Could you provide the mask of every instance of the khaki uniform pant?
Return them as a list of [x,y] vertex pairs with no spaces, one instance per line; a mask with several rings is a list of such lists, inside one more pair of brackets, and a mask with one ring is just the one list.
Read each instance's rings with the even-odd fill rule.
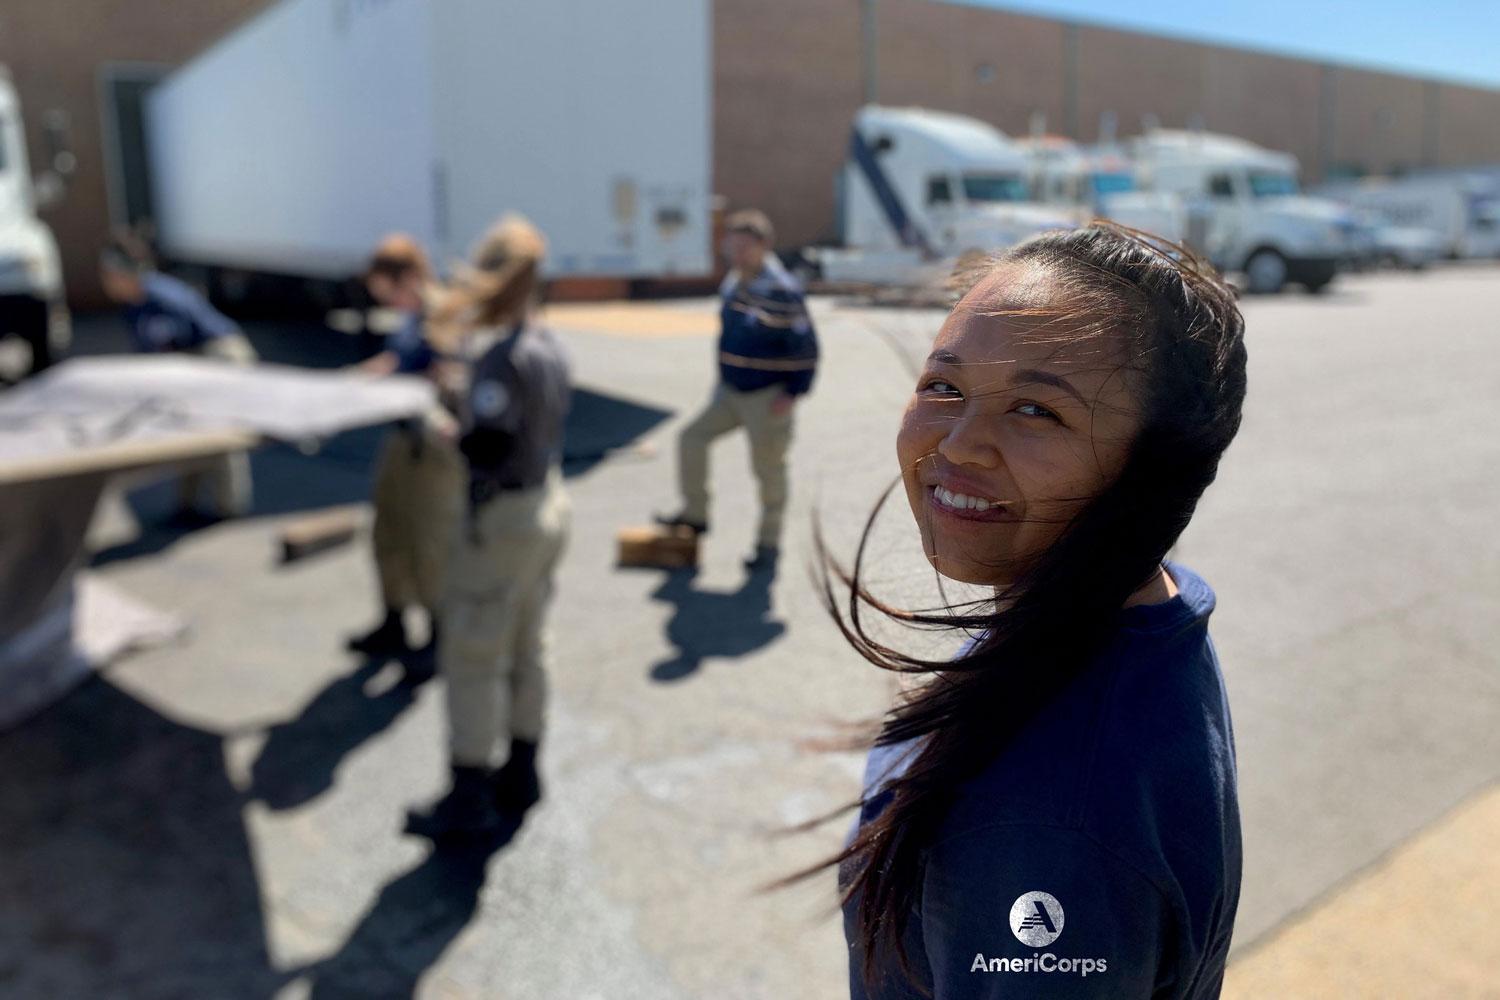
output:
[[752,468],[758,480],[762,512],[758,535],[758,544],[772,546],[779,544],[788,492],[786,458],[792,437],[793,414],[776,415],[771,412],[771,403],[785,391],[781,385],[744,393],[720,384],[706,407],[684,429],[679,440],[679,485],[684,504],[683,515],[686,519],[702,523],[708,522],[708,448],[714,440],[740,427],[746,428],[750,441]]
[[385,440],[376,473],[372,541],[384,606],[397,609],[415,605],[436,610],[441,598],[444,568],[452,531],[451,520],[456,515],[465,486],[464,460],[454,447],[424,422],[390,431]]
[[440,617],[439,669],[446,680],[452,762],[462,765],[493,767],[505,761],[512,737],[534,742],[542,736],[546,695],[544,619],[551,597],[553,576],[566,542],[571,508],[556,470],[544,486],[528,491],[506,492],[483,504],[472,521],[466,514],[457,517],[448,558]]
[[[248,453],[240,451],[211,459],[206,463],[187,469],[179,479],[178,492],[179,507],[186,509],[195,506],[206,481],[212,494],[216,512],[224,517],[244,515],[251,508],[252,485]],[[258,356],[249,342],[242,334],[231,334],[207,340],[192,353],[234,364],[247,366],[256,363]]]

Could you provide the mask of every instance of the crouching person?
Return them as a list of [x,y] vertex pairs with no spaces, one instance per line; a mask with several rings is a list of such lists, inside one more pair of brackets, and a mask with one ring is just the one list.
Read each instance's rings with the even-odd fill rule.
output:
[[439,375],[459,414],[458,443],[468,470],[467,499],[453,526],[440,609],[439,670],[447,685],[452,786],[431,808],[409,816],[408,831],[435,838],[485,834],[517,820],[542,794],[536,765],[546,698],[544,620],[568,530],[570,506],[561,484],[562,430],[571,395],[568,363],[559,340],[533,320],[544,240],[528,222],[507,216],[483,238],[470,273],[463,275],[433,321],[432,334],[443,353],[458,360]]

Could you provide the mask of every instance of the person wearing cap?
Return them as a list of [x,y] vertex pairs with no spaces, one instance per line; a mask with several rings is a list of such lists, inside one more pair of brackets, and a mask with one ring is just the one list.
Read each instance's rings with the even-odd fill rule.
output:
[[[376,470],[372,543],[385,614],[374,629],[347,641],[348,649],[374,658],[397,656],[404,658],[408,682],[421,682],[435,670],[439,598],[448,540],[447,516],[463,485],[463,461],[441,428],[450,418],[441,410],[398,422],[385,440]],[[432,277],[427,255],[413,238],[394,233],[378,243],[366,273],[366,287],[376,303],[401,315],[401,326],[387,338],[385,349],[358,366],[369,375],[430,375],[437,357],[424,334],[425,299]],[[411,650],[405,627],[404,611],[416,605],[428,611],[428,640],[421,649]]]
[[440,614],[443,639],[438,649],[439,671],[446,683],[452,784],[432,807],[409,814],[407,831],[437,840],[490,833],[518,820],[542,795],[536,759],[544,727],[546,680],[544,621],[568,531],[571,508],[562,485],[561,461],[564,423],[571,399],[570,366],[559,339],[533,319],[545,243],[537,230],[520,217],[505,217],[482,240],[470,271],[461,275],[432,318],[428,333],[446,359],[439,363],[439,383],[457,413],[457,443],[467,471],[467,495],[453,518]]
[[[132,235],[119,233],[106,242],[99,255],[99,277],[106,296],[123,307],[123,313],[135,350],[144,353],[189,353],[243,366],[256,363],[257,353],[235,323],[212,306],[203,295],[183,281],[157,270],[148,246]],[[179,479],[177,521],[198,522],[242,515],[251,508],[252,484],[248,456],[241,450],[211,460],[206,471],[189,471]],[[206,478],[215,504],[210,512],[196,506]]]
[[731,268],[721,287],[721,333],[718,343],[719,381],[706,407],[682,430],[678,447],[678,481],[682,504],[677,514],[656,517],[659,524],[703,534],[709,526],[708,449],[715,439],[743,426],[749,436],[752,467],[759,484],[761,511],[755,552],[745,562],[751,571],[773,571],[777,562],[787,495],[787,453],[792,439],[794,404],[811,389],[819,356],[818,343],[800,285],[771,250],[775,236],[769,218],[758,210],[743,210],[728,216],[724,250]]

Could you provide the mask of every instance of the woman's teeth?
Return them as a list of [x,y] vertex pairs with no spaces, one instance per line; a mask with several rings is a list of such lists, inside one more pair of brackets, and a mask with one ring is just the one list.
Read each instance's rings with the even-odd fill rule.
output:
[[944,506],[955,509],[969,509],[982,512],[1002,505],[998,502],[980,497],[976,497],[954,492],[940,486],[935,486],[934,491],[937,500]]

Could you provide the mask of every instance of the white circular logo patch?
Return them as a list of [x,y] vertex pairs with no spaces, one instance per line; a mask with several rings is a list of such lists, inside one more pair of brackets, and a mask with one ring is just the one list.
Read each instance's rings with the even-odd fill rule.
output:
[[496,417],[503,412],[508,402],[508,392],[502,384],[496,381],[489,380],[478,383],[474,388],[472,394],[472,405],[477,415],[486,418]]
[[1060,935],[1064,926],[1063,908],[1055,897],[1045,892],[1032,891],[1019,896],[1010,909],[1010,924],[1013,934],[1021,943],[1033,947],[1042,947],[1052,944]]

